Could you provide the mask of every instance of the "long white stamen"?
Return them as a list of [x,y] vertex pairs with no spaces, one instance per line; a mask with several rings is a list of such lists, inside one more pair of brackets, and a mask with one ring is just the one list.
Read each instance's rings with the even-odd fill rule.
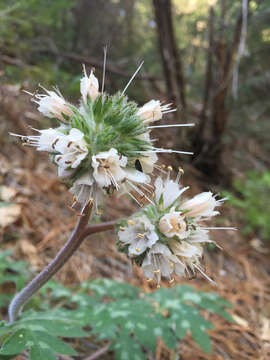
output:
[[163,153],[175,153],[182,154],[193,155],[193,152],[177,151],[178,150],[166,149],[158,148],[154,148],[154,150],[150,150],[147,152]]
[[177,127],[190,127],[196,125],[193,123],[189,123],[187,124],[178,124],[162,125],[152,126],[148,126],[147,129],[162,128]]
[[128,192],[129,196],[140,206],[141,206],[141,203],[133,196],[131,192]]
[[143,197],[144,197],[153,205],[154,205],[153,201],[149,198],[146,195],[146,194],[141,191],[138,187],[133,184],[128,179],[127,182],[137,193]]
[[236,230],[234,231],[238,230],[237,228],[233,227],[203,227],[203,229],[208,230]]
[[200,267],[195,264],[192,265],[200,272],[202,276],[206,278],[209,282],[216,286],[217,285],[216,282],[206,275],[200,268]]
[[162,111],[162,114],[165,114],[177,111],[176,107],[175,109],[168,110],[166,111]]
[[143,60],[142,62],[139,66],[135,72],[132,76],[131,78],[125,87],[124,90],[123,90],[121,95],[123,95],[133,80],[141,68],[144,62]]
[[105,81],[105,74],[106,66],[107,50],[107,44],[104,48],[104,55],[103,70],[102,85],[101,93],[103,94]]

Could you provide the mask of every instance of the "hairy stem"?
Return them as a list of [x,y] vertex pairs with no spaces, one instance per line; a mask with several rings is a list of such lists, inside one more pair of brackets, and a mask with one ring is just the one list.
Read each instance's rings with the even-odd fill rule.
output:
[[12,300],[9,307],[9,321],[11,322],[15,321],[22,308],[37,291],[65,264],[78,248],[87,236],[95,233],[112,229],[114,226],[114,222],[109,222],[91,226],[87,226],[93,205],[92,201],[89,201],[84,207],[81,213],[78,221],[69,239],[53,260],[19,293]]

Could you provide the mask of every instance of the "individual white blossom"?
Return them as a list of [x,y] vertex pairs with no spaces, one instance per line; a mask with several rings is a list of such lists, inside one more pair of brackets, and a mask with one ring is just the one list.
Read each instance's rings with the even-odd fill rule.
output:
[[183,276],[185,270],[185,266],[170,250],[167,246],[159,242],[157,242],[147,253],[142,264],[142,269],[146,277],[150,280],[156,278],[158,284],[159,284],[162,276],[163,276],[172,280],[171,276],[174,272],[178,276]]
[[164,209],[165,209],[170,206],[179,198],[182,193],[188,189],[188,187],[183,187],[179,185],[179,183],[170,179],[169,176],[164,180],[159,176],[156,180],[155,183],[155,200],[157,204],[159,204],[162,196],[162,205]]
[[153,173],[153,171],[155,167],[156,162],[158,161],[158,157],[156,153],[154,152],[147,152],[147,151],[143,153],[143,156],[138,159],[141,165],[143,173],[149,174]]
[[[85,174],[80,177],[74,182],[72,188],[71,186],[70,191],[75,197],[78,202],[83,204],[87,202],[89,199],[93,197],[93,190],[94,180],[90,173],[90,172]],[[95,191],[95,196],[97,196],[97,191]]]
[[73,114],[69,104],[68,104],[59,92],[58,94],[54,91],[50,91],[44,88],[44,91],[48,94],[36,94],[34,97],[33,101],[39,105],[38,110],[45,116],[51,118],[56,118],[61,121],[65,122],[66,120],[63,115],[68,116],[66,117],[71,117],[72,115]]
[[181,209],[184,210],[188,210],[188,216],[191,217],[210,217],[215,216],[220,213],[219,212],[213,209],[216,209],[214,208],[221,205],[224,199],[220,200],[216,200],[216,196],[214,196],[212,192],[204,192],[197,195],[191,199],[185,202],[181,205]]
[[86,141],[84,139],[84,134],[79,130],[73,127],[69,132],[69,134],[60,136],[55,140],[53,144],[54,150],[59,154],[55,156],[55,161],[59,168],[65,169],[69,168],[73,169],[78,167],[83,160],[84,160],[88,153],[88,149]]
[[175,236],[181,239],[187,238],[191,232],[188,230],[188,226],[184,215],[179,211],[175,211],[175,207],[172,207],[169,213],[166,214],[160,219],[159,224],[159,229],[166,237],[170,238]]
[[92,157],[92,164],[94,171],[93,176],[98,184],[102,188],[108,188],[111,186],[118,191],[119,187],[119,183],[125,178],[126,174],[123,168],[125,168],[127,164],[127,157],[119,155],[116,149],[112,148],[106,152],[102,152]]
[[155,227],[145,215],[142,215],[129,224],[127,227],[123,228],[118,232],[119,239],[124,245],[128,244],[128,252],[131,257],[139,255],[143,253],[147,249],[152,247],[157,241],[159,237],[155,231]]
[[151,100],[145,104],[140,108],[139,109],[137,113],[146,124],[160,120],[162,117],[163,113],[170,111],[170,104],[165,105],[161,105],[160,101],[158,100]]
[[98,80],[94,75],[92,69],[89,76],[87,75],[85,67],[83,67],[84,76],[81,78],[80,85],[80,90],[82,97],[84,103],[87,103],[87,97],[88,95],[92,102],[93,101],[98,97],[99,93],[99,84]]

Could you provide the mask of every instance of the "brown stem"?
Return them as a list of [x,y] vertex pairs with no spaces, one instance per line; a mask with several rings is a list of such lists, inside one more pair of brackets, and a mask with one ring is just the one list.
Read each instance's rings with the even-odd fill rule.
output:
[[94,225],[87,226],[83,231],[81,236],[84,238],[88,236],[89,235],[99,232],[101,232],[109,230],[113,230],[115,226],[116,222],[114,221],[110,221],[106,222]]
[[[10,304],[9,309],[9,321],[11,322],[15,321],[19,313],[22,309],[25,304],[59,269],[65,264],[78,248],[81,244],[85,237],[84,232],[83,232],[87,225],[89,220],[92,209],[93,203],[91,199],[84,207],[81,213],[78,221],[69,239],[64,246],[58,253],[54,259],[19,293],[14,297]],[[88,230],[88,234],[100,231],[95,227],[96,231],[92,231]]]

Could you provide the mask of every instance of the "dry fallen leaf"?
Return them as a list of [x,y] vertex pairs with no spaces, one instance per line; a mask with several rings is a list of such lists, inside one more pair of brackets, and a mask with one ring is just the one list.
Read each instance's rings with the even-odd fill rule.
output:
[[20,205],[15,204],[11,203],[0,202],[0,227],[4,227],[8,226],[16,221],[17,221],[20,216],[21,212],[21,208]]
[[260,334],[260,338],[264,341],[270,342],[270,319],[263,316],[261,316],[261,322],[262,326]]
[[15,196],[17,194],[17,190],[15,188],[8,186],[0,186],[0,199],[4,201],[10,202]]
[[237,324],[242,326],[246,328],[249,328],[249,324],[246,320],[241,317],[237,315],[233,314],[232,316],[235,321]]

